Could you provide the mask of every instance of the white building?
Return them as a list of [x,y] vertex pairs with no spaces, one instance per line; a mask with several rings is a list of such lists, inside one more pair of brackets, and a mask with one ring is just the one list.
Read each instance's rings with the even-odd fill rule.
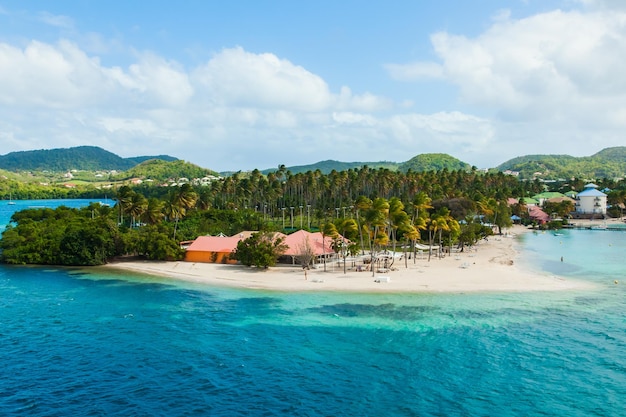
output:
[[583,214],[594,214],[605,215],[607,211],[607,195],[596,189],[599,187],[592,183],[585,185],[584,191],[581,191],[576,197],[576,204],[575,202],[576,213]]

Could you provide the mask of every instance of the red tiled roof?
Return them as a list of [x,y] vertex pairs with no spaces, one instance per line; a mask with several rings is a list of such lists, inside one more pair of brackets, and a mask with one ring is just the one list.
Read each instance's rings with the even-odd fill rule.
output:
[[244,239],[238,235],[230,237],[210,236],[200,236],[188,247],[187,251],[221,252],[225,252],[229,253],[235,250],[239,241]]
[[307,240],[315,256],[319,256],[325,254],[333,253],[332,244],[332,238],[328,237],[323,237],[322,233],[318,232],[312,233],[304,230],[300,230],[286,236],[284,243],[289,247],[285,254],[286,255],[296,256],[301,254],[303,249],[306,245]]

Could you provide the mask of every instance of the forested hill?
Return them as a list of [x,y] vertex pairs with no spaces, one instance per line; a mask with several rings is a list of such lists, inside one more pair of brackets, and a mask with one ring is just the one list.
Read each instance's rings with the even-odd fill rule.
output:
[[[324,174],[328,174],[333,170],[338,172],[353,169],[357,169],[366,166],[373,169],[386,168],[394,171],[398,169],[398,163],[385,161],[371,162],[343,162],[335,160],[325,160],[313,164],[284,167],[293,174],[304,173],[310,171],[314,171],[318,170]],[[267,174],[278,170],[274,168],[272,169],[266,169],[262,171],[263,174]]]
[[[470,165],[446,154],[436,153],[428,153],[418,155],[405,162],[392,162],[388,161],[366,162],[344,162],[333,160],[325,160],[313,164],[296,166],[284,167],[293,174],[303,173],[318,170],[323,174],[328,174],[333,170],[338,172],[350,169],[359,169],[365,166],[371,169],[375,169],[384,168],[393,171],[407,172],[409,170],[416,172],[439,171],[445,168],[450,171],[459,170],[467,170],[472,169]],[[276,169],[267,169],[261,172],[265,174],[276,171]]]
[[143,156],[128,158],[123,158],[99,147],[91,146],[80,146],[78,147],[12,152],[5,155],[0,155],[0,169],[11,171],[31,171],[44,170],[60,172],[74,169],[94,171],[101,170],[127,170],[147,160],[156,159],[167,161],[174,161],[178,159],[167,155],[151,156]]
[[498,166],[499,171],[510,170],[520,172],[520,178],[528,179],[535,177],[547,179],[572,178],[621,178],[626,177],[626,147],[612,147],[604,149],[597,153],[586,157],[575,157],[567,155],[530,155],[514,158]]

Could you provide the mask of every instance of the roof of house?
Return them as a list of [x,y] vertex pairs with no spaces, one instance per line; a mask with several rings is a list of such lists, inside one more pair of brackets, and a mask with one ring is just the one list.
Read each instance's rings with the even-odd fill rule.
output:
[[550,216],[541,209],[540,207],[536,206],[532,206],[529,210],[529,217],[542,221],[548,221],[550,220]]
[[199,236],[187,249],[187,251],[219,252],[225,252],[229,253],[235,250],[239,241],[243,240],[244,238],[237,235],[229,237],[215,236]]
[[605,196],[607,195],[603,193],[594,188],[588,188],[583,191],[579,193],[578,192],[578,197],[600,197]]
[[544,192],[533,196],[532,198],[538,200],[543,200],[560,197],[565,197],[565,195],[559,192]]
[[299,230],[286,236],[284,243],[288,246],[288,248],[284,255],[296,256],[302,254],[304,248],[308,245],[316,256],[318,256],[335,252],[332,248],[332,241],[333,239],[327,236],[325,237],[319,232],[312,233],[304,230]]
[[553,203],[559,203],[563,201],[568,201],[574,203],[575,201],[575,200],[569,197],[565,196],[561,197],[556,197],[547,199],[546,201]]

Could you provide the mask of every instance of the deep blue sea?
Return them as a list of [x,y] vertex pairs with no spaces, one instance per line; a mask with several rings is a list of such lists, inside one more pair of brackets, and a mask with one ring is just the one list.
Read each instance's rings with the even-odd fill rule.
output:
[[[332,293],[290,293],[222,288],[99,269],[76,269],[0,266],[0,416],[581,416],[624,416],[626,405],[626,232],[571,230],[557,236],[551,233],[528,233],[522,237],[524,268],[597,283],[594,290],[557,292],[383,295]],[[0,226],[8,222],[7,210],[18,208],[0,201]]]

